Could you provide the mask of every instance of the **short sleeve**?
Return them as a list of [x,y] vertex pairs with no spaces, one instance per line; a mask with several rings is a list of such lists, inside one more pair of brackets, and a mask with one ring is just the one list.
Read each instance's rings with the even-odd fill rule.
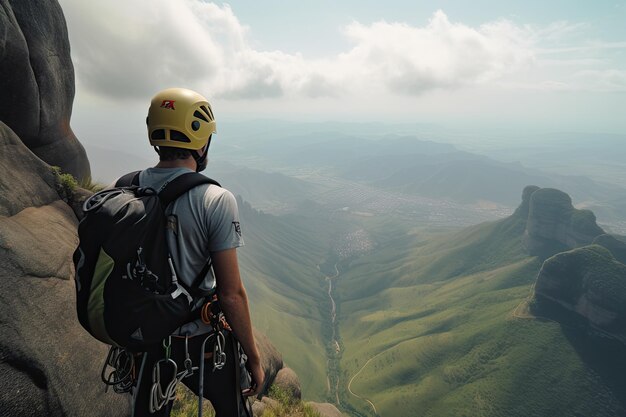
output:
[[210,209],[206,211],[208,216],[207,222],[209,243],[208,246],[209,251],[214,252],[243,246],[243,241],[238,211],[237,202],[232,193],[227,190],[223,190],[223,192],[212,201]]

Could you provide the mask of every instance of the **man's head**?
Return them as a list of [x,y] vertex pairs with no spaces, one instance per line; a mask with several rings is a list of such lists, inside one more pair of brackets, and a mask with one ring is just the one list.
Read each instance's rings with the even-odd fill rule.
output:
[[206,167],[206,157],[212,134],[216,132],[216,124],[210,104],[203,96],[191,90],[180,88],[171,88],[161,91],[153,96],[146,121],[150,143],[159,153],[161,160],[187,159],[190,155],[195,159],[198,173]]

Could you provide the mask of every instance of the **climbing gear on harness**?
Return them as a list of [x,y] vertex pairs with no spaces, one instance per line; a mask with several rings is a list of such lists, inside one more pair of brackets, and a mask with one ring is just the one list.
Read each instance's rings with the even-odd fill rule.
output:
[[[101,380],[106,384],[105,391],[108,391],[109,386],[113,386],[114,392],[119,393],[123,393],[130,392],[135,381],[135,364],[134,355],[127,350],[119,347],[111,346],[101,372]],[[109,372],[107,376],[107,369]]]
[[[167,342],[164,339],[163,344],[165,355],[164,359],[159,360],[153,365],[152,384],[150,392],[150,400],[149,409],[150,413],[154,413],[159,410],[169,402],[175,399],[176,395],[176,389],[179,383],[185,378],[192,375],[198,368],[191,366],[191,362],[189,356],[187,338],[186,338],[185,348],[186,352],[185,367],[181,372],[178,372],[178,367],[175,361],[171,359],[171,337],[168,337]],[[163,390],[161,378],[162,368],[169,368],[172,377]]]
[[225,329],[230,331],[232,330],[229,324],[228,324],[219,304],[218,300],[217,295],[214,294],[202,307],[200,317],[203,323],[211,325],[215,329]]
[[216,340],[214,345],[213,354],[213,371],[222,369],[226,363],[226,354],[224,351],[225,343],[225,338],[223,333],[220,330],[216,335]]
[[142,352],[147,347],[158,343],[192,318],[193,300],[208,295],[195,287],[188,287],[177,279],[176,272],[166,241],[166,226],[169,222],[164,210],[168,205],[190,189],[201,184],[220,184],[200,174],[186,173],[177,177],[166,185],[158,194],[154,189],[138,187],[138,173],[130,173],[118,181],[117,188],[105,190],[95,194],[85,202],[83,208],[85,215],[78,228],[80,242],[73,258],[76,270],[77,310],[79,321],[94,337],[108,344],[127,348],[135,352]]
[[[171,336],[162,342],[165,354],[165,358],[155,362],[152,372],[152,385],[150,389],[150,412],[154,413],[176,398],[176,388],[181,381],[191,375],[198,369],[200,373],[200,378],[198,402],[198,416],[202,417],[202,394],[204,390],[204,374],[206,343],[213,338],[213,372],[220,370],[226,365],[226,339],[223,331],[231,329],[225,317],[219,306],[217,296],[213,295],[202,307],[200,315],[201,319],[212,326],[213,331],[205,337],[200,348],[199,367],[193,367],[189,352],[189,337],[185,335],[185,359],[183,363],[184,369],[178,373],[178,365],[170,358],[171,352]],[[169,367],[172,378],[163,389],[161,378],[161,367]]]

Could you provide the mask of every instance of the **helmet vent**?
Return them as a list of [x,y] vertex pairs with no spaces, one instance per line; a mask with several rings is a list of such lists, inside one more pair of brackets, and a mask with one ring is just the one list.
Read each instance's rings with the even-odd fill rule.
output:
[[211,110],[204,105],[203,105],[199,107],[208,115],[210,120],[215,120],[214,116]]
[[207,120],[207,117],[199,111],[197,110],[196,110],[193,115],[196,117],[201,119],[205,121],[205,122],[209,122],[209,120]]
[[170,133],[170,139],[174,141],[189,143],[191,143],[191,140],[183,133],[179,131],[175,130],[171,130]]
[[158,130],[154,130],[151,134],[151,139],[154,140],[165,140],[165,130],[163,129],[156,129]]

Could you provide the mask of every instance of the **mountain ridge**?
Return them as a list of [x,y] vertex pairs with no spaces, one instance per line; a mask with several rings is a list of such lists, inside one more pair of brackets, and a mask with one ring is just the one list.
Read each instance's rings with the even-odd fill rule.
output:
[[[570,415],[600,416],[626,413],[626,402],[619,376],[626,368],[626,364],[620,355],[625,351],[624,346],[584,327],[569,327],[570,320],[579,320],[563,314],[545,322],[522,314],[518,306],[534,296],[533,289],[544,263],[540,256],[531,256],[522,242],[532,210],[530,195],[542,189],[532,187],[524,191],[524,197],[515,214],[505,219],[478,225],[434,239],[395,256],[374,254],[354,261],[340,282],[340,327],[345,350],[341,363],[345,376],[341,384],[351,382],[351,391],[373,403],[380,415],[418,415],[431,416],[476,415],[493,416]],[[366,291],[352,298],[350,287],[358,283],[376,282],[381,272],[368,273],[369,265],[389,264],[387,284],[368,297]],[[363,415],[373,415],[373,410],[365,401],[349,393],[346,388],[341,399]],[[540,206],[534,209],[559,212],[564,207],[556,201],[555,207]],[[585,248],[586,241],[568,241]],[[485,248],[491,248],[493,260],[486,253]],[[559,239],[556,232],[549,237]]]

